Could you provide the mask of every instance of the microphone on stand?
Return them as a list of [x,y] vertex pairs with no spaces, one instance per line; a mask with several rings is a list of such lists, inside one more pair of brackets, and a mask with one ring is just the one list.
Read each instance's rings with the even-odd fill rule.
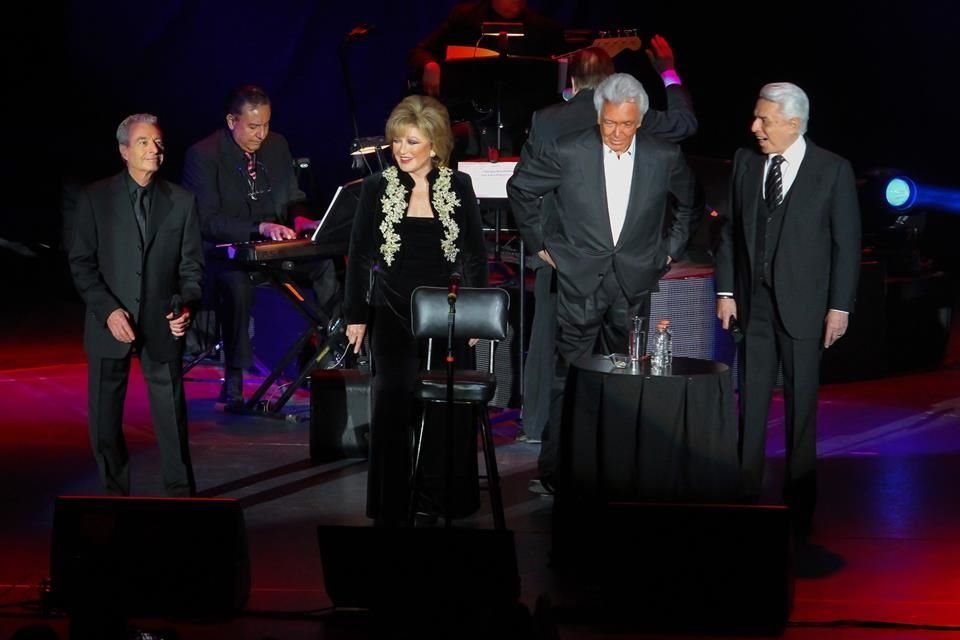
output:
[[458,292],[460,277],[460,273],[455,272],[450,275],[450,277],[447,296],[448,302],[452,307],[456,303]]

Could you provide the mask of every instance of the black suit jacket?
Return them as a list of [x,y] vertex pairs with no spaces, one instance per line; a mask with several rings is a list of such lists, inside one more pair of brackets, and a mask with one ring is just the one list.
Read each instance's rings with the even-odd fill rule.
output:
[[[594,89],[584,89],[577,92],[568,102],[552,105],[534,113],[528,137],[521,153],[521,162],[528,161],[531,157],[540,153],[545,144],[565,135],[595,127],[598,121],[598,114],[593,102]],[[668,111],[649,110],[644,116],[641,130],[650,135],[673,142],[678,142],[694,134],[698,126],[689,92],[681,85],[667,87]],[[546,194],[541,205],[548,211],[554,207],[554,194]],[[542,222],[550,216],[546,215],[541,216]]]
[[[534,154],[519,163],[507,187],[510,203],[519,229],[532,253],[546,248],[557,265],[558,277],[583,298],[593,294],[608,270],[614,268],[620,285],[632,304],[640,294],[653,290],[659,278],[667,269],[667,257],[679,255],[688,240],[694,202],[694,180],[678,146],[652,137],[640,130],[636,136],[634,170],[625,223],[618,241],[614,246],[608,215],[603,160],[604,149],[598,126],[564,136],[543,146],[540,154]],[[549,212],[539,207],[539,198],[555,190],[555,205]],[[665,218],[672,205],[674,215],[665,237],[663,233]]]
[[132,317],[139,344],[157,361],[166,362],[180,357],[183,342],[173,339],[167,319],[173,295],[178,293],[186,306],[200,300],[203,272],[203,259],[196,202],[191,193],[172,183],[156,177],[145,237],[141,240],[128,190],[124,172],[86,187],[78,199],[69,258],[74,282],[86,306],[84,345],[88,353],[99,357],[122,358],[129,353],[131,345],[117,341],[106,326],[107,317],[118,308],[125,309]]
[[[807,141],[806,151],[786,201],[782,229],[772,265],[773,288],[778,309],[786,330],[795,338],[813,338],[822,335],[824,319],[828,309],[853,311],[861,254],[860,216],[854,175],[850,162]],[[752,288],[756,279],[755,235],[766,156],[756,151],[741,148],[735,155],[731,184],[730,209],[725,212],[716,263],[716,290],[733,292],[737,305],[738,319],[745,326],[749,323]]]
[[183,176],[183,185],[197,196],[203,239],[212,244],[243,242],[260,238],[257,228],[261,222],[274,222],[291,226],[290,205],[305,200],[305,196],[298,186],[289,146],[284,136],[270,132],[256,155],[270,185],[269,202],[251,203],[248,197],[249,190],[245,156],[228,129],[220,129],[190,147],[186,153]]

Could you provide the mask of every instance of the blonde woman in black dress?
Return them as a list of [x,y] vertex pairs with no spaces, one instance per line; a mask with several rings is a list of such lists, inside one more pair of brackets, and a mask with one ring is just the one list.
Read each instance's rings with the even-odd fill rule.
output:
[[379,525],[400,525],[406,517],[409,494],[410,452],[410,427],[413,414],[412,384],[422,364],[422,349],[411,333],[409,315],[411,293],[418,285],[447,286],[452,273],[461,273],[461,287],[487,287],[487,259],[478,204],[469,176],[447,166],[453,141],[447,109],[438,101],[426,96],[409,96],[394,108],[387,121],[386,133],[396,165],[364,179],[352,231],[346,278],[344,313],[347,324],[347,338],[357,353],[369,332],[372,355],[372,413],[367,513]]

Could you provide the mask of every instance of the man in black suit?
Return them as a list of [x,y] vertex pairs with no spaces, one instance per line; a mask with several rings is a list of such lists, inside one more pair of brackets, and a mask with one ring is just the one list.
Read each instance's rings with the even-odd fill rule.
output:
[[[253,85],[244,85],[231,92],[226,105],[226,126],[190,147],[185,158],[183,185],[197,196],[204,246],[224,344],[225,378],[219,399],[228,410],[242,407],[243,370],[252,366],[253,358],[249,329],[256,280],[244,266],[228,258],[216,245],[261,240],[290,240],[313,223],[303,215],[305,196],[298,186],[293,159],[286,138],[269,130],[272,112],[270,99],[264,90]],[[312,283],[319,313],[328,321],[334,313],[338,288],[335,267],[329,259],[302,262],[299,266]]]
[[[569,364],[592,352],[599,336],[609,350],[626,352],[629,317],[649,315],[650,293],[671,262],[685,248],[694,207],[694,180],[678,146],[646,134],[641,127],[649,103],[642,85],[629,74],[612,74],[597,86],[592,99],[599,125],[545,142],[538,152],[524,155],[507,187],[511,207],[526,245],[557,272],[557,337],[558,362],[552,392],[548,434],[558,442],[563,386]],[[664,238],[665,219],[671,206],[674,214]],[[549,203],[539,207],[540,196],[549,196]]]
[[751,131],[757,138],[760,153],[742,148],[735,156],[732,176],[730,209],[725,213],[716,263],[717,315],[726,329],[735,318],[745,334],[739,350],[740,451],[743,489],[746,499],[757,499],[762,489],[768,410],[777,376],[778,361],[782,365],[786,416],[787,474],[783,496],[795,515],[796,530],[802,537],[810,533],[816,497],[816,417],[820,354],[844,335],[854,303],[861,255],[860,220],[854,174],[848,161],[813,144],[805,135],[809,110],[809,99],[800,88],[788,82],[764,85],[756,103]]
[[127,170],[87,187],[78,198],[69,255],[73,279],[86,307],[84,343],[88,358],[88,396],[91,440],[102,482],[108,495],[130,495],[128,454],[122,430],[123,411],[132,354],[136,351],[147,383],[152,417],[162,456],[162,477],[167,496],[191,496],[196,492],[188,445],[187,412],[181,369],[182,340],[191,316],[191,306],[200,299],[203,274],[203,259],[195,198],[188,191],[155,176],[163,160],[163,142],[155,115],[139,114],[127,117],[117,129],[117,141]]
[[[531,256],[528,264],[535,272],[535,308],[528,351],[524,369],[523,438],[532,442],[543,441],[538,462],[539,478],[531,481],[530,487],[533,492],[550,494],[557,465],[559,442],[545,430],[548,420],[555,359],[556,289],[554,269],[535,256]],[[573,56],[569,65],[573,95],[568,102],[547,107],[534,114],[529,135],[521,156],[522,161],[540,153],[544,145],[566,134],[595,127],[597,123],[597,112],[593,102],[594,88],[614,71],[613,61],[603,49],[590,47]],[[667,111],[648,109],[642,120],[641,131],[672,142],[678,142],[693,135],[698,127],[691,97],[676,72],[673,51],[663,36],[655,35],[646,54],[664,82],[667,99]],[[548,212],[553,206],[553,194],[547,194],[541,205]]]

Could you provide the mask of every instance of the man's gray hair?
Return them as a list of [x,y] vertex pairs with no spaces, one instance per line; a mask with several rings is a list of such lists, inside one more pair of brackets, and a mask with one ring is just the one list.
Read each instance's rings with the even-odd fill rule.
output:
[[631,102],[637,104],[641,115],[645,114],[649,107],[649,98],[641,83],[630,74],[622,73],[616,73],[603,80],[595,89],[593,98],[595,107],[598,115],[602,113],[602,109],[605,102],[616,104]]
[[116,134],[118,143],[125,146],[129,145],[129,133],[131,126],[137,123],[157,124],[158,118],[152,114],[144,113],[139,114],[134,114],[127,117],[121,122],[117,129]]
[[787,119],[798,118],[800,122],[799,131],[801,135],[806,134],[809,115],[809,100],[805,92],[797,85],[785,82],[765,84],[761,89],[758,97],[779,104],[782,115]]

